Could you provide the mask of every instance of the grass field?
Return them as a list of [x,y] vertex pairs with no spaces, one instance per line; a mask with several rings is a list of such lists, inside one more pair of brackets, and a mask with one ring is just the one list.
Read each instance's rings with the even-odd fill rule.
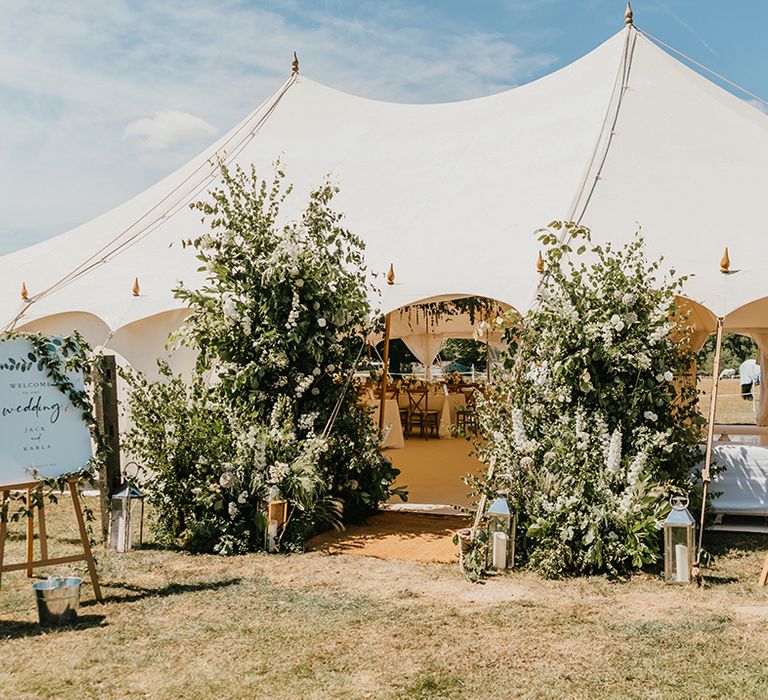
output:
[[[755,424],[755,410],[759,404],[762,386],[753,386],[753,400],[744,400],[741,395],[741,388],[738,378],[720,380],[718,384],[718,396],[716,418],[716,423],[735,424]],[[699,408],[703,416],[708,417],[711,398],[712,377],[700,377],[697,385],[700,392]]]
[[[621,583],[600,578],[554,582],[523,572],[495,578],[483,586],[466,583],[454,565],[425,564],[314,552],[291,556],[254,555],[230,558],[191,556],[152,547],[123,555],[101,552],[99,565],[107,604],[93,604],[90,588],[85,586],[79,625],[49,632],[38,628],[30,581],[20,571],[4,575],[0,598],[0,698],[80,697],[90,698],[519,697],[563,698],[634,697],[768,697],[768,591],[755,587],[768,539],[719,534],[706,539],[716,557],[703,589],[664,586],[656,576],[643,575]],[[76,533],[67,498],[48,512],[53,556],[75,549]],[[21,560],[24,534],[17,525],[8,546],[9,559]]]

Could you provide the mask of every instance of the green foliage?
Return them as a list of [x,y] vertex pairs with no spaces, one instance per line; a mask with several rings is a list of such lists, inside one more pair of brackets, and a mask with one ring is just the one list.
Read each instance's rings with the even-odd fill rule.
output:
[[[694,357],[687,343],[688,327],[675,302],[685,279],[673,275],[658,281],[659,262],[647,262],[640,236],[621,249],[593,244],[587,229],[555,222],[540,237],[547,248],[547,276],[542,282],[535,307],[524,322],[508,330],[509,349],[504,359],[506,370],[494,397],[481,405],[481,424],[491,440],[477,444],[484,461],[496,460],[495,478],[489,482],[475,481],[477,490],[492,495],[500,488],[507,489],[520,519],[518,550],[521,559],[547,576],[602,573],[623,574],[655,562],[660,554],[659,530],[670,491],[691,491],[691,470],[701,457],[697,446],[702,420],[697,412],[695,384],[688,375]],[[580,257],[589,251],[590,264]]]
[[[743,361],[750,359],[757,359],[759,351],[753,339],[747,336],[728,333],[724,335],[722,340],[720,369],[735,369],[737,378],[739,367]],[[708,338],[697,357],[697,369],[699,373],[711,375],[713,370],[716,337],[713,335]]]
[[468,367],[475,366],[475,370],[479,372],[484,372],[486,367],[487,355],[486,347],[484,343],[479,341],[467,338],[459,338],[457,339],[446,339],[440,349],[440,356],[442,360],[458,362]]
[[283,550],[301,547],[306,537],[323,528],[367,516],[385,499],[398,472],[378,452],[379,435],[365,410],[358,403],[348,384],[370,324],[369,289],[361,241],[340,226],[341,216],[329,208],[335,189],[326,183],[312,193],[299,222],[281,224],[281,206],[290,192],[279,170],[271,184],[241,169],[231,172],[222,164],[223,186],[211,193],[211,200],[195,204],[212,230],[191,241],[207,274],[205,284],[197,290],[180,285],[175,294],[187,303],[191,312],[177,339],[199,351],[195,376],[185,383],[165,369],[163,383],[157,385],[135,376],[131,407],[136,427],[128,440],[144,466],[154,474],[149,495],[158,509],[158,526],[164,538],[191,550],[229,554],[261,548],[265,543],[267,501],[282,497],[289,501],[288,524],[278,543]]

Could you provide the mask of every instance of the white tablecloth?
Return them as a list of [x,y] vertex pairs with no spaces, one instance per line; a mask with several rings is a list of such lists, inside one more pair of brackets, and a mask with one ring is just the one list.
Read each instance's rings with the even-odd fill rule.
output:
[[462,408],[466,406],[466,399],[463,393],[451,393],[440,397],[430,397],[430,402],[435,401],[429,405],[432,408],[437,408],[439,412],[439,428],[438,433],[441,438],[446,437],[450,437],[450,427],[456,425],[456,415],[457,409]]
[[[390,430],[381,444],[381,448],[403,448],[405,444],[402,425],[400,418],[398,404],[396,400],[392,399],[385,400],[384,415],[384,427],[385,433]],[[372,408],[371,417],[377,427],[379,424],[379,410],[380,400],[376,400],[365,403]]]

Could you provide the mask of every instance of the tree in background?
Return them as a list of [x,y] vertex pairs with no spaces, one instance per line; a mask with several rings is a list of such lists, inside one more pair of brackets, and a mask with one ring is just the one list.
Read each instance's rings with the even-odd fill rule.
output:
[[[742,362],[749,359],[758,359],[758,348],[751,337],[728,333],[723,336],[721,352],[721,370],[729,368],[735,370],[738,377],[738,369]],[[699,374],[711,375],[714,363],[715,345],[716,339],[713,334],[707,340],[697,356],[697,370]]]

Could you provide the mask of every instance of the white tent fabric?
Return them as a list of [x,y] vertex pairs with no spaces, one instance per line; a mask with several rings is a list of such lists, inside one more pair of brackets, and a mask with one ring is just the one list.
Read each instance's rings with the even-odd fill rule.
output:
[[[592,228],[596,239],[622,242],[641,225],[652,255],[663,254],[669,265],[693,275],[685,294],[695,302],[702,335],[714,329],[716,315],[725,317],[726,330],[768,329],[768,238],[761,229],[768,149],[768,117],[671,57],[631,25],[581,59],[541,80],[495,95],[461,102],[423,105],[385,103],[344,94],[297,75],[293,77],[241,124],[185,166],[116,209],[55,238],[0,258],[0,327],[51,329],[83,324],[92,344],[120,344],[130,362],[146,367],[160,354],[166,333],[177,325],[185,313],[171,291],[179,279],[192,286],[201,280],[193,250],[180,243],[202,231],[199,215],[188,208],[217,181],[217,158],[247,167],[254,163],[261,175],[269,177],[277,157],[295,189],[285,216],[294,219],[310,190],[328,176],[342,188],[334,206],[346,214],[346,225],[365,240],[370,268],[384,273],[393,262],[398,280],[382,289],[383,311],[439,295],[480,295],[503,301],[524,313],[529,307],[539,278],[535,267],[538,245],[534,231],[554,219],[578,219]],[[731,274],[722,274],[717,266],[727,244],[733,263]],[[141,295],[131,294],[134,277],[139,277]],[[19,300],[25,282],[32,302]]]

